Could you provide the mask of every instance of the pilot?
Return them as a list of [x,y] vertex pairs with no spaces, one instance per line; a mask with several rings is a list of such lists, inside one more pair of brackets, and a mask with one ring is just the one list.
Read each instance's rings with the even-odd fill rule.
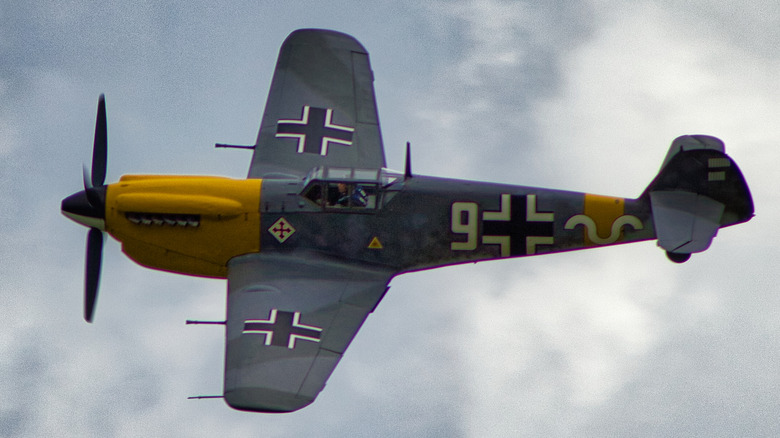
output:
[[367,206],[367,195],[364,189],[358,185],[354,186],[354,189],[350,191],[350,185],[343,183],[338,183],[338,199],[335,204],[340,206],[363,207]]

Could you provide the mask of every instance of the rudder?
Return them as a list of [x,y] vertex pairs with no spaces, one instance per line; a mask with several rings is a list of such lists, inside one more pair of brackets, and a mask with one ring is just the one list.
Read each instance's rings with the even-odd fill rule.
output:
[[674,140],[658,174],[639,199],[650,203],[658,245],[665,249],[671,260],[679,263],[687,260],[691,253],[705,251],[720,228],[748,221],[753,216],[754,208],[751,195],[745,179],[735,162],[726,154],[723,142],[718,138],[702,135],[680,136]]

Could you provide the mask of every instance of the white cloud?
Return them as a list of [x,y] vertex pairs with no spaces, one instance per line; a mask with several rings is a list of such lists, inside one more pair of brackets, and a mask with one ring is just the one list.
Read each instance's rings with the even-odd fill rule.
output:
[[573,186],[578,181],[593,181],[589,191],[637,196],[647,182],[636,176],[652,177],[672,139],[682,134],[703,133],[718,136],[726,141],[727,149],[738,159],[748,159],[747,146],[757,135],[765,139],[780,137],[780,129],[769,122],[780,115],[775,103],[780,96],[780,89],[772,79],[780,70],[780,64],[775,60],[757,59],[727,41],[713,37],[711,28],[703,33],[663,10],[647,6],[622,10],[600,28],[588,42],[563,60],[564,84],[560,92],[540,105],[535,113],[553,162],[567,160],[580,163],[564,176],[566,184]]
[[[776,25],[754,10],[773,10],[771,6],[697,2],[693,11],[677,5],[618,5],[613,2],[541,4],[487,1],[439,2],[404,17],[415,35],[399,44],[393,24],[370,28],[372,60],[381,59],[383,50],[401,54],[419,38],[418,58],[389,61],[416,65],[415,84],[396,83],[398,96],[419,93],[412,101],[379,102],[383,118],[413,120],[415,167],[427,173],[634,196],[651,180],[673,136],[697,131],[722,136],[754,190],[758,216],[748,224],[721,231],[710,250],[682,266],[672,265],[652,243],[443,269],[400,277],[353,344],[317,402],[297,414],[270,416],[231,411],[220,400],[186,401],[187,396],[221,391],[223,338],[218,328],[183,326],[186,318],[220,319],[224,312],[224,284],[149,271],[128,262],[114,241],[106,245],[103,285],[94,326],[81,322],[84,231],[58,215],[58,199],[80,188],[79,164],[89,157],[96,94],[109,85],[110,174],[154,169],[243,174],[248,157],[221,151],[210,156],[211,141],[253,141],[278,46],[288,30],[310,24],[341,29],[353,23],[309,15],[307,19],[248,11],[216,17],[217,25],[169,27],[192,15],[120,14],[108,5],[97,14],[107,27],[120,15],[119,32],[100,42],[100,31],[52,45],[51,33],[25,35],[45,48],[52,61],[64,59],[50,51],[59,47],[73,60],[64,67],[29,65],[29,80],[0,111],[0,155],[15,157],[4,161],[0,202],[2,294],[7,328],[2,335],[0,426],[19,435],[256,435],[383,435],[679,435],[699,431],[712,435],[770,435],[777,430],[777,337],[776,250],[769,237],[779,214],[775,186],[778,74]],[[80,13],[58,15],[51,29],[86,24]],[[107,64],[95,69],[89,49],[97,47]],[[7,116],[13,104],[19,116]]]
[[[491,39],[492,28],[484,19],[498,11],[511,18],[530,12],[527,5],[496,2],[457,2],[438,9],[440,34],[446,34],[446,19],[464,27],[453,69],[435,92],[447,117],[425,106],[420,112],[437,132],[451,130],[437,141],[457,150],[456,161],[443,161],[440,173],[474,172],[474,166],[495,155],[491,166],[477,170],[502,175],[505,165],[528,171],[510,181],[523,184],[534,178],[548,186],[630,197],[638,195],[654,176],[673,137],[690,133],[707,133],[722,137],[752,186],[760,215],[750,223],[721,232],[710,250],[683,266],[672,265],[650,244],[504,263],[489,267],[460,267],[439,278],[459,296],[469,292],[461,319],[470,322],[460,353],[468,361],[463,372],[470,406],[464,418],[468,435],[579,435],[578,431],[615,430],[639,420],[648,435],[666,430],[662,417],[641,420],[644,410],[664,411],[661,400],[642,393],[668,394],[668,403],[707,403],[709,382],[697,375],[696,363],[712,351],[697,349],[694,343],[719,335],[724,320],[735,317],[731,294],[754,289],[745,281],[727,289],[713,275],[739,277],[743,266],[765,266],[776,250],[760,242],[762,230],[774,221],[776,198],[771,192],[775,153],[771,146],[780,136],[771,120],[777,119],[777,59],[755,57],[755,51],[724,35],[716,17],[700,23],[696,14],[649,5],[617,6],[611,3],[593,6],[601,21],[592,21],[586,37],[564,45],[554,36],[544,47],[556,54],[549,71],[562,81],[552,88],[521,90],[533,99],[502,101],[485,82],[522,83],[522,56],[511,57],[512,62],[501,62],[504,44],[545,52],[523,38],[533,30],[497,20],[502,35]],[[742,359],[723,354],[714,359],[720,374],[731,382],[718,388],[734,395],[764,379],[763,375],[733,376],[731,366]],[[512,104],[534,123],[509,124],[500,134],[477,132],[472,128],[491,120],[503,128]],[[600,413],[615,409],[628,397],[639,397],[649,405],[626,408],[624,417],[599,422]],[[724,404],[721,410],[763,410],[768,400],[762,399],[750,403]],[[692,380],[691,395],[676,392],[663,378]],[[710,413],[690,411],[682,429],[706,422]],[[684,363],[648,369],[671,354]],[[742,318],[759,321],[768,317],[761,312],[736,312]],[[526,153],[518,157],[512,147],[518,147]],[[702,327],[712,327],[713,332],[701,334]],[[506,90],[513,97],[522,91]]]
[[[1,106],[0,108],[0,157],[4,157],[8,155],[18,147],[21,133],[17,123],[12,120],[10,108],[3,111]],[[10,99],[8,91],[9,84],[0,76],[0,101]]]
[[16,124],[4,119],[0,119],[0,157],[6,156],[12,153],[17,147],[20,142],[20,132]]

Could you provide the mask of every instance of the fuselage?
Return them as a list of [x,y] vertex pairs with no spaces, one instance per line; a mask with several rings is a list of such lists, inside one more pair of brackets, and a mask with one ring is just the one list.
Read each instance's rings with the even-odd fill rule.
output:
[[[400,273],[460,263],[511,257],[520,257],[650,239],[654,238],[652,216],[646,202],[557,190],[420,176],[404,179],[400,178],[385,186],[380,186],[370,207],[347,207],[336,205],[318,205],[299,193],[306,194],[306,187],[293,185],[291,181],[265,180],[263,186],[261,246],[264,250],[293,254],[298,251],[313,251],[328,257],[352,259],[364,263],[388,266]],[[281,221],[290,231],[281,242],[273,225]]]
[[635,200],[548,189],[419,176],[407,178],[389,172],[327,169],[314,172],[305,179],[237,179],[193,176],[128,175],[105,187],[105,230],[121,243],[124,252],[139,264],[156,269],[190,275],[226,278],[228,261],[235,256],[263,251],[292,255],[310,255],[384,266],[399,273],[467,262],[551,253],[655,238],[648,204]]

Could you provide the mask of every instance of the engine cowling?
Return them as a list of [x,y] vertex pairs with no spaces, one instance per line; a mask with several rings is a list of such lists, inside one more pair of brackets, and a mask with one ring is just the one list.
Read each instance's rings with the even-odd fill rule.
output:
[[223,278],[227,276],[227,261],[236,256],[260,251],[260,198],[262,179],[239,180],[217,177],[141,175],[125,175],[116,183],[106,186],[106,231],[122,243],[123,252],[134,261],[146,267],[190,275]]

